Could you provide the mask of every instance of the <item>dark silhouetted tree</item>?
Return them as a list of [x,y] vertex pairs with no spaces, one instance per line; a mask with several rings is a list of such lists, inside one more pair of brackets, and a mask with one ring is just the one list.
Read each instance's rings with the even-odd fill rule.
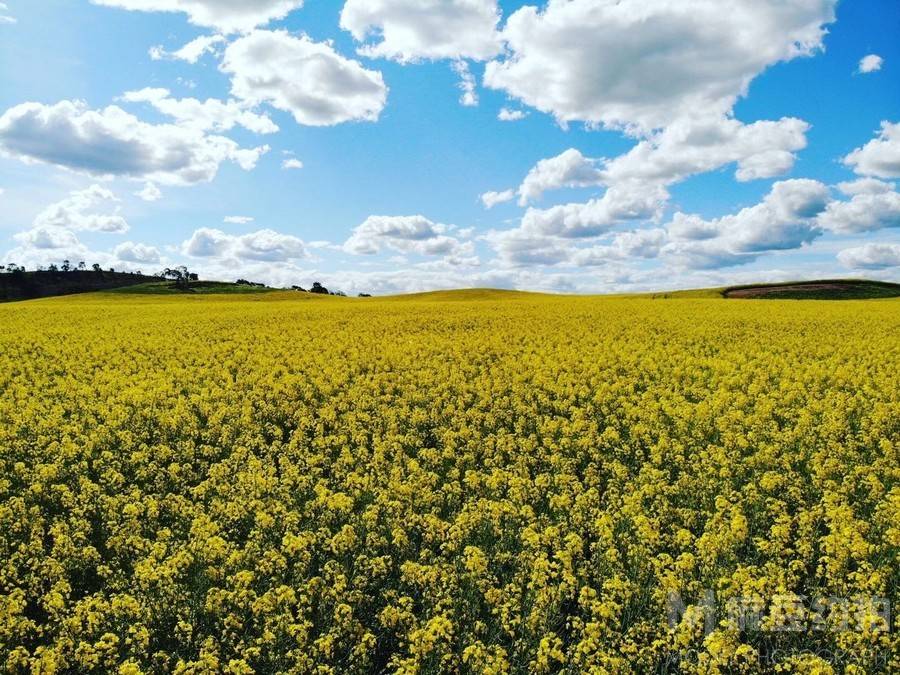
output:
[[197,274],[191,272],[184,266],[180,266],[173,268],[167,268],[162,272],[162,276],[173,281],[176,287],[184,289],[188,288],[191,281],[197,281],[199,278]]

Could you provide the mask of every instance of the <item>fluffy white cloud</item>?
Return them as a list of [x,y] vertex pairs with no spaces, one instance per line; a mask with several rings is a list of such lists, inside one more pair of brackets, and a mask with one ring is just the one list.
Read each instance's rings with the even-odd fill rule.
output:
[[900,194],[895,191],[885,192],[865,192],[856,194],[848,201],[835,201],[829,204],[827,210],[819,216],[818,223],[823,228],[839,234],[847,234],[865,232],[900,226]]
[[624,222],[658,218],[668,198],[668,193],[660,185],[650,189],[645,184],[624,182],[609,188],[601,198],[582,203],[569,203],[545,209],[530,208],[522,218],[521,229],[536,235],[570,238],[593,237],[604,233]]
[[183,254],[193,257],[201,258],[214,257],[224,257],[234,241],[235,237],[217,229],[211,228],[199,228],[193,232],[192,236],[180,246]]
[[138,197],[144,201],[149,202],[154,202],[162,198],[162,193],[158,187],[152,182],[147,182],[141,190],[133,193]]
[[355,228],[343,247],[348,252],[359,255],[373,255],[386,249],[402,253],[415,254],[426,256],[445,256],[457,258],[473,255],[473,248],[470,242],[463,242],[447,234],[452,228],[446,225],[434,222],[421,215],[412,216],[370,216],[361,224]]
[[732,118],[696,116],[689,120],[678,120],[665,129],[638,143],[628,152],[606,163],[602,175],[606,182],[638,179],[672,184],[695,174],[711,171],[730,164],[737,164],[736,178],[741,181],[774,177],[792,169],[796,152],[806,147],[806,136],[809,126],[806,122],[793,118],[744,124]]
[[269,147],[242,149],[231,139],[172,124],[153,125],[144,122],[114,105],[98,111],[91,110],[81,101],[62,101],[54,105],[23,103],[7,110],[0,118],[0,152],[28,162],[42,162],[97,176],[117,176],[172,185],[181,185],[212,181],[223,161],[231,161],[250,171]]
[[161,262],[161,256],[159,250],[155,247],[139,243],[130,242],[124,242],[115,247],[113,254],[118,260],[134,263],[155,264]]
[[606,265],[614,261],[629,261],[637,258],[650,259],[658,257],[662,248],[668,241],[667,231],[660,228],[654,228],[620,233],[615,236],[610,244],[575,250],[571,256],[572,262],[579,266],[587,266]]
[[425,59],[454,59],[467,58],[482,60],[492,57],[500,51],[501,43],[496,30],[500,15],[496,0],[346,0],[340,16],[340,26],[351,33],[359,43],[374,37],[374,41],[360,46],[359,53],[369,57],[381,57],[405,63]]
[[278,262],[299,260],[309,258],[309,253],[303,241],[296,237],[265,229],[239,236],[231,235],[214,228],[200,228],[195,231],[190,238],[182,244],[182,252],[190,257],[201,258],[233,259],[240,261],[255,261]]
[[752,262],[765,252],[794,249],[810,243],[826,231],[841,235],[859,233],[900,226],[900,196],[890,184],[871,179],[842,183],[838,187],[851,198],[845,201],[832,199],[827,187],[818,181],[799,179],[775,183],[769,194],[758,204],[718,219],[707,220],[695,215],[677,213],[666,227],[670,241],[660,250],[663,256],[681,266],[697,269],[709,269]]
[[303,168],[304,166],[302,161],[298,159],[294,158],[289,158],[282,161],[282,168],[286,170],[298,170]]
[[[111,191],[95,184],[83,190],[71,192],[68,197],[47,207],[37,215],[34,221],[35,228],[49,228],[120,233],[126,232],[129,228],[127,221],[119,214],[118,200]],[[102,213],[98,210],[108,210],[112,207],[113,213]]]
[[764,199],[763,204],[776,218],[785,221],[813,218],[822,212],[829,203],[830,197],[827,187],[818,181],[807,179],[793,179],[775,183],[770,192]]
[[167,59],[184,61],[191,64],[195,63],[203,56],[208,53],[212,53],[216,52],[218,46],[228,41],[223,35],[210,35],[197,37],[177,50],[171,52],[166,50],[161,46],[154,46],[149,50],[149,54],[152,60],[160,60]]
[[501,121],[517,121],[525,118],[528,113],[518,109],[512,109],[504,107],[499,110],[497,118]]
[[582,121],[646,132],[703,111],[724,117],[755,76],[772,64],[815,52],[821,47],[825,25],[834,19],[834,0],[590,0],[549,0],[543,9],[525,5],[510,16],[502,33],[510,51],[504,58],[487,64],[485,85],[504,91],[563,122]]
[[776,182],[770,192],[759,204],[745,208],[735,214],[707,221],[695,216],[676,214],[667,230],[672,241],[662,249],[662,253],[683,266],[704,269],[740,264],[752,261],[765,252],[797,248],[816,239],[822,233],[817,218],[829,204],[830,196],[827,186],[817,181],[805,179]]
[[860,60],[858,68],[858,72],[862,74],[867,74],[881,70],[883,63],[883,59],[881,56],[874,54],[869,54]]
[[298,260],[310,257],[303,241],[298,238],[273,231],[274,230],[265,229],[238,237],[235,249],[235,255],[238,259],[265,261]]
[[237,125],[255,133],[270,134],[279,131],[278,126],[267,116],[248,110],[246,105],[233,100],[223,101],[211,98],[203,101],[193,98],[176,99],[171,97],[169,90],[162,88],[145,88],[141,90],[127,92],[120,98],[124,101],[133,103],[140,102],[148,103],[161,113],[176,120],[180,126],[196,130],[221,132],[230,130]]
[[891,123],[887,121],[883,121],[877,138],[872,140],[862,147],[856,149],[844,158],[844,164],[853,168],[857,174],[882,178],[900,178],[900,123]]
[[540,198],[545,191],[566,187],[584,187],[601,185],[603,174],[596,166],[596,161],[585,157],[576,149],[571,148],[554,157],[540,160],[529,172],[518,189],[519,204],[523,206],[529,202]]
[[[629,151],[613,159],[597,160],[584,157],[578,150],[570,149],[555,157],[539,161],[530,171],[518,189],[520,205],[539,198],[545,191],[562,187],[608,186],[606,197],[583,204],[567,204],[535,213],[534,219],[558,221],[563,220],[589,222],[606,226],[619,220],[651,217],[663,208],[668,197],[667,187],[696,174],[711,171],[730,164],[736,165],[736,177],[740,180],[772,177],[790,169],[795,161],[794,153],[806,146],[807,123],[791,118],[774,121],[762,121],[747,125],[731,118],[706,118],[698,116],[691,120],[681,120],[639,142]],[[586,225],[585,236],[592,236],[597,233]],[[543,227],[544,234],[554,228]]]
[[490,209],[499,204],[513,200],[515,197],[515,190],[511,189],[503,191],[489,191],[481,195],[480,198],[485,208]]
[[365,69],[359,62],[342,57],[329,43],[315,42],[305,35],[295,36],[283,30],[275,31],[256,30],[235,40],[226,49],[220,69],[231,75],[231,90],[233,95],[252,106],[265,103],[292,114],[298,123],[311,126],[327,126],[350,121],[376,121],[386,102],[387,90],[380,72]]
[[895,188],[891,183],[872,178],[862,178],[852,181],[839,183],[837,187],[842,193],[851,197],[856,195],[865,194],[880,194],[890,192]]
[[676,241],[701,241],[715,238],[720,234],[720,230],[718,222],[705,220],[701,217],[693,214],[686,214],[679,212],[674,214],[671,221],[666,228],[671,238]]
[[661,254],[668,262],[672,263],[681,270],[711,270],[747,264],[756,260],[760,254],[751,252],[736,252],[725,242],[718,240],[703,240],[701,241],[672,241],[662,248]]
[[650,248],[661,245],[656,233],[620,233],[612,246],[596,246],[591,249],[580,249],[575,246],[578,240],[593,239],[624,223],[657,218],[669,196],[660,185],[648,191],[645,185],[626,182],[609,188],[601,198],[582,203],[571,203],[544,209],[528,209],[517,228],[489,232],[484,238],[496,252],[501,262],[515,266],[573,264],[585,266],[597,264],[601,261],[622,260],[629,250],[633,256],[643,257]]
[[846,249],[838,253],[838,259],[843,266],[853,269],[868,269],[875,270],[896,267],[900,267],[900,244],[881,244],[873,243],[862,246]]
[[28,230],[17,233],[12,237],[15,241],[28,248],[45,250],[49,249],[56,250],[63,249],[76,250],[81,246],[76,234],[67,228],[51,225],[38,225]]
[[491,246],[497,254],[500,261],[504,264],[516,267],[535,266],[546,266],[559,264],[569,260],[572,255],[572,248],[570,244],[555,237],[544,235],[520,228],[490,232],[483,237]]
[[248,224],[254,221],[254,217],[242,216],[226,216],[223,220],[224,223],[233,224]]
[[179,12],[187,14],[191,23],[201,26],[214,28],[226,33],[242,32],[284,17],[290,12],[302,6],[304,0],[120,0],[91,0],[94,4],[145,12]]

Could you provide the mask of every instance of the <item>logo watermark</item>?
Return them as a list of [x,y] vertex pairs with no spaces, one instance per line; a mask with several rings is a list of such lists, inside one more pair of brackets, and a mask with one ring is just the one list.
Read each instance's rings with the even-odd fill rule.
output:
[[813,597],[794,594],[777,594],[767,598],[758,595],[729,598],[724,604],[717,602],[714,591],[707,589],[697,603],[691,606],[691,612],[679,593],[670,593],[667,599],[666,610],[670,628],[677,628],[683,621],[702,622],[704,636],[714,632],[722,620],[743,633],[780,632],[790,633],[825,632],[835,633],[853,631],[875,633],[892,633],[891,603],[888,598],[873,596],[856,596],[851,598],[834,596]]
[[[713,590],[705,590],[693,604],[687,605],[679,593],[672,593],[667,597],[666,610],[669,625],[672,630],[687,628],[692,635],[706,637],[718,629],[739,630],[743,643],[754,647],[754,657],[759,667],[770,668],[792,658],[815,657],[835,666],[859,665],[880,670],[887,667],[891,657],[890,651],[871,644],[861,652],[841,649],[834,646],[836,634],[850,632],[865,633],[867,637],[878,637],[893,633],[890,599],[876,596],[839,597],[835,596],[812,597],[795,594],[778,594],[767,597],[758,595],[733,597],[719,603]],[[700,663],[704,651],[700,648],[685,648],[669,654],[659,672],[667,672],[687,663]]]

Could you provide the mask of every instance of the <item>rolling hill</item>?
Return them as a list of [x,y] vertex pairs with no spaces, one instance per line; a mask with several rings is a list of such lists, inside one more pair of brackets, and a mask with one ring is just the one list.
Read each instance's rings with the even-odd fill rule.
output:
[[0,274],[0,302],[17,301],[97,291],[103,291],[152,282],[160,282],[157,277],[145,275],[120,272],[75,270],[66,272],[58,271],[40,271],[20,272]]

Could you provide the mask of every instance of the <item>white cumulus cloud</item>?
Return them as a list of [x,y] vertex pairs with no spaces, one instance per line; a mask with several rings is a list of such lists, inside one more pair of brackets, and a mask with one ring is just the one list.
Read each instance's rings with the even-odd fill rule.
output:
[[661,252],[682,266],[698,269],[707,269],[748,263],[764,252],[794,249],[811,242],[823,233],[816,218],[824,212],[830,201],[830,194],[826,185],[806,178],[776,182],[767,196],[758,204],[742,209],[738,213],[707,221],[696,216],[676,214],[667,230],[671,240]]
[[387,90],[380,72],[365,69],[359,62],[340,56],[330,43],[316,42],[304,35],[295,36],[283,30],[274,31],[256,30],[232,42],[225,50],[221,70],[231,76],[231,91],[234,96],[251,106],[266,103],[291,114],[299,124],[311,126],[328,126],[351,121],[376,121],[386,103]]
[[894,267],[900,267],[900,244],[885,244],[871,243],[861,246],[842,250],[837,256],[840,263],[846,267],[853,269],[879,270]]
[[340,26],[351,33],[358,42],[363,43],[358,52],[366,57],[380,57],[404,63],[427,59],[468,59],[485,60],[500,52],[501,43],[496,29],[500,15],[496,0],[346,0],[340,16]]
[[511,201],[515,198],[516,191],[512,189],[501,191],[489,191],[482,194],[480,198],[485,208],[490,209],[499,204]]
[[[660,185],[648,191],[644,185],[637,183],[622,183],[608,189],[602,197],[587,202],[562,204],[546,209],[528,209],[517,228],[490,232],[484,237],[496,252],[502,262],[517,266],[540,265],[555,265],[561,263],[572,263],[580,265],[594,265],[601,257],[606,260],[619,259],[637,239],[625,237],[616,245],[616,255],[611,254],[612,249],[595,247],[589,257],[575,245],[578,241],[594,240],[622,224],[658,218],[669,195]],[[642,244],[630,247],[632,251],[646,250]],[[635,235],[638,239],[645,235]]]
[[144,201],[149,202],[155,202],[162,198],[162,193],[158,187],[153,182],[147,182],[142,189],[133,194]]
[[161,256],[159,250],[152,246],[128,241],[120,244],[115,247],[113,251],[113,255],[120,260],[133,263],[155,264],[161,262]]
[[[773,177],[790,170],[794,164],[796,152],[806,147],[806,135],[809,125],[804,121],[793,118],[744,124],[732,118],[698,116],[691,120],[681,120],[639,142],[630,151],[611,159],[590,159],[575,149],[570,149],[557,156],[539,161],[528,173],[518,190],[521,206],[539,198],[545,191],[565,187],[606,186],[610,189],[616,188],[607,202],[618,193],[622,195],[644,194],[655,199],[669,197],[666,188],[691,176],[731,165],[736,166],[736,178],[741,181]],[[572,213],[576,206],[568,205],[567,210]],[[557,214],[565,207],[556,207]]]
[[501,34],[510,49],[504,57],[486,64],[485,83],[565,122],[582,121],[646,133],[702,111],[719,115],[727,114],[755,76],[772,64],[812,53],[821,48],[826,25],[834,19],[835,0],[602,0],[549,0],[543,8],[528,5],[511,14]]
[[268,146],[244,149],[231,139],[172,124],[155,125],[146,123],[114,105],[101,110],[92,110],[80,101],[62,101],[54,105],[23,103],[7,110],[0,118],[0,152],[27,162],[42,162],[97,176],[117,176],[172,185],[182,185],[212,181],[223,162],[232,161],[247,171],[254,168],[261,155],[268,151]]
[[179,12],[187,14],[189,21],[195,25],[214,28],[226,33],[243,32],[284,17],[290,12],[302,6],[304,0],[91,0],[94,4],[137,11],[154,12]]
[[601,185],[603,174],[597,167],[597,162],[582,155],[581,151],[571,148],[554,157],[540,160],[529,172],[524,179],[518,190],[519,204],[523,206],[529,202],[540,198],[545,191],[567,187],[584,187]]
[[873,178],[861,178],[856,180],[839,183],[837,187],[842,193],[848,196],[853,196],[863,194],[880,194],[890,192],[894,189],[893,184]]
[[848,234],[874,231],[886,228],[900,227],[900,193],[892,190],[883,192],[864,192],[853,195],[849,201],[835,201],[829,204],[825,212],[820,215],[818,221],[821,227],[839,234]]
[[436,223],[421,215],[405,216],[381,216],[375,215],[369,217],[355,229],[342,247],[348,252],[359,255],[373,255],[386,249],[401,253],[417,254],[425,256],[440,256],[459,257],[473,254],[471,242],[462,242],[456,238],[447,234],[452,228],[447,225]]
[[311,257],[305,244],[300,238],[267,229],[257,231],[242,235],[231,235],[214,228],[201,228],[194,231],[191,237],[183,243],[181,248],[183,253],[194,258],[214,258],[227,260],[248,261],[280,262],[300,260]]
[[669,196],[661,185],[649,190],[645,184],[624,182],[609,188],[602,197],[581,203],[568,203],[544,209],[529,208],[522,219],[521,229],[540,235],[573,238],[595,237],[624,222],[654,219],[658,217]]
[[499,111],[497,116],[498,120],[507,122],[516,121],[523,119],[526,117],[528,113],[519,109],[511,109],[503,106]]
[[490,232],[484,237],[497,254],[499,259],[503,264],[518,267],[555,265],[566,261],[572,256],[572,246],[556,237],[548,236],[519,228]]
[[34,221],[34,227],[45,230],[49,228],[117,233],[127,232],[129,224],[119,213],[118,200],[110,190],[95,184],[83,190],[73,191],[64,199],[48,206],[38,214]]
[[613,237],[611,243],[572,251],[571,260],[576,265],[585,267],[590,266],[607,265],[611,262],[624,262],[631,261],[637,258],[650,259],[658,257],[661,250],[668,240],[666,230],[659,228],[653,228],[619,233]]
[[795,160],[795,153],[807,146],[806,136],[809,126],[806,122],[793,118],[744,124],[732,118],[696,116],[692,119],[679,120],[663,130],[638,143],[628,152],[607,162],[604,167],[604,181],[609,182],[637,179],[662,182],[667,185],[680,181],[692,175],[711,171],[730,164],[736,165],[736,178],[740,181],[775,177],[791,169]]
[[75,233],[66,228],[52,225],[38,225],[28,230],[14,234],[13,239],[23,246],[34,249],[46,250],[50,249],[54,250],[65,249],[77,251],[81,245]]
[[878,136],[863,146],[856,149],[844,158],[844,164],[852,168],[859,175],[883,178],[900,178],[900,123],[894,123],[883,121]]
[[883,63],[883,59],[881,56],[874,54],[869,54],[861,59],[858,66],[858,73],[865,74],[872,73],[881,70]]

